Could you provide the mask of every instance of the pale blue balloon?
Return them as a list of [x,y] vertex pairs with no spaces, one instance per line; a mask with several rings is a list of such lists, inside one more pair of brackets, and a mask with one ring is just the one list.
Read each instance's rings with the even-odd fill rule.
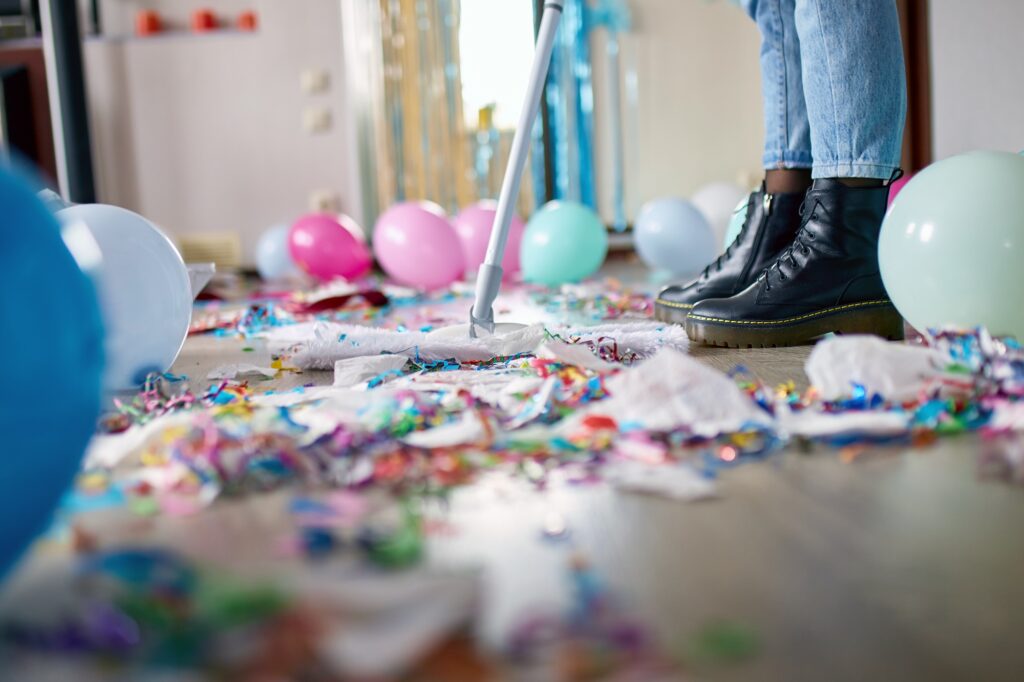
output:
[[714,232],[704,215],[690,202],[676,198],[667,198],[652,201],[643,206],[635,222],[635,244],[641,259],[651,268],[669,271],[677,276],[695,274],[716,257],[718,251]]
[[299,276],[302,273],[289,252],[288,239],[290,229],[288,225],[278,225],[265,232],[261,237],[257,245],[256,256],[256,264],[258,273],[263,280],[270,281],[285,279]]
[[722,249],[723,251],[730,246],[739,234],[746,220],[749,207],[749,196],[741,199],[737,204],[733,212],[725,235]]
[[95,274],[100,304],[106,329],[106,363],[104,386],[109,391],[135,390],[151,372],[167,372],[175,361],[186,339],[190,325],[193,301],[189,274],[181,255],[169,237],[147,219],[131,211],[113,205],[94,204],[68,206],[56,214],[65,232],[88,230],[102,257]]
[[527,225],[520,247],[522,273],[525,281],[553,286],[582,280],[594,274],[602,265],[607,254],[608,244],[607,228],[594,211],[587,207],[573,202],[555,201],[547,204],[531,218]]
[[886,289],[901,314],[918,330],[951,325],[966,328],[983,325],[996,334],[1012,334],[1024,340],[1024,309],[1019,296],[1024,286],[1024,156],[1006,152],[977,151],[941,160],[915,175],[896,197],[885,218],[880,236],[879,261]]

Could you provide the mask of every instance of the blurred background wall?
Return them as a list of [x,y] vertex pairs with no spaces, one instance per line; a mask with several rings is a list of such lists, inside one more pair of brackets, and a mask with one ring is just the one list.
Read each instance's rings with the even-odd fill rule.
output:
[[[369,228],[379,208],[401,198],[431,198],[453,210],[469,196],[494,196],[500,179],[524,72],[528,69],[533,0],[177,0],[80,0],[95,170],[100,199],[142,212],[182,240],[194,259],[210,257],[227,264],[251,264],[256,240],[267,227],[314,208],[348,213]],[[688,196],[705,183],[725,181],[749,186],[758,181],[763,131],[757,29],[741,10],[726,0],[624,0],[632,25],[620,34],[619,102],[625,153],[620,173],[625,183],[625,216],[630,221],[645,201],[666,195]],[[1020,30],[1024,23],[1022,0],[897,0],[904,22],[912,84],[908,168],[973,148],[1024,149],[1024,98],[1020,86]],[[0,7],[0,69],[15,70],[8,93],[31,108],[34,130],[24,134],[43,168],[53,173],[53,151],[39,38],[19,36],[16,12],[32,0],[10,0]],[[601,216],[612,224],[615,168],[611,146],[613,110],[607,59],[608,31],[598,27],[587,32],[586,109],[592,96],[594,193]],[[135,35],[140,11],[158,12],[165,32],[148,38]],[[193,11],[210,8],[222,28],[198,34],[189,30]],[[528,215],[545,178],[526,183],[519,209]],[[239,30],[237,20],[247,10],[257,14],[256,30]],[[531,171],[548,172],[549,159],[537,159]],[[494,107],[487,106],[489,84],[494,86]],[[612,1],[585,0],[590,8]]]
[[[738,182],[745,186],[756,182],[761,168],[763,129],[759,60],[760,38],[755,24],[731,2],[696,0],[635,0],[630,3],[634,28],[621,36],[623,116],[626,139],[626,179],[627,215],[631,220],[645,201],[664,196],[689,196],[703,184],[718,181]],[[604,87],[606,63],[602,58],[608,33],[595,30],[592,39],[595,92],[595,154],[599,209],[606,221],[611,221],[611,167],[608,87]],[[635,107],[628,99],[635,92]]]
[[[101,200],[131,208],[163,225],[195,250],[210,249],[215,260],[238,259],[249,264],[259,235],[274,222],[284,222],[313,207],[361,214],[353,131],[345,104],[340,9],[338,0],[204,0],[103,0],[100,7],[104,34],[86,39],[84,49],[96,170]],[[203,34],[188,32],[190,12],[200,7],[212,7],[220,21],[229,26],[244,10],[256,10],[259,24],[255,31],[224,30]],[[151,38],[134,36],[134,20],[138,9],[159,10],[168,32]],[[238,251],[236,259],[226,255],[232,248]],[[196,235],[211,236],[205,242]]]
[[1024,3],[1020,0],[929,0],[932,75],[934,152],[937,159],[975,149],[1024,150],[1024,56],[1021,45],[1024,28]]

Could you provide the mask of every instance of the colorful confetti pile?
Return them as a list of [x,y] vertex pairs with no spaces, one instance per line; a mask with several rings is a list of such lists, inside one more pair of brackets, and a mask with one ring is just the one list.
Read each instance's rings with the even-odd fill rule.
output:
[[[911,400],[892,400],[851,374],[843,397],[824,401],[815,387],[800,392],[794,383],[769,388],[742,366],[729,374],[738,396],[759,419],[710,434],[684,416],[724,397],[686,394],[685,377],[665,377],[666,403],[681,400],[670,426],[653,428],[643,418],[627,420],[601,410],[611,395],[609,381],[642,368],[646,359],[611,338],[549,332],[541,350],[479,362],[422,360],[418,355],[352,389],[306,385],[290,391],[266,391],[244,381],[221,380],[199,391],[185,376],[153,375],[134,399],[119,401],[100,426],[101,435],[62,516],[72,525],[77,514],[120,507],[139,517],[200,515],[223,501],[292,487],[288,537],[268,539],[309,560],[354,556],[372,567],[391,570],[418,565],[424,552],[423,501],[445,499],[457,488],[498,472],[543,490],[555,474],[574,485],[601,482],[680,499],[704,499],[721,471],[777,453],[790,444],[816,443],[845,449],[883,442],[922,446],[949,435],[980,431],[988,444],[978,464],[981,476],[1024,483],[1024,447],[1015,435],[1024,425],[1024,350],[1017,342],[976,331],[944,331],[926,337],[922,349],[944,359]],[[112,576],[97,593],[91,586],[81,614],[55,628],[8,624],[0,630],[9,646],[148,662],[169,660],[235,675],[263,667],[292,675],[302,667],[291,656],[217,658],[240,627],[273,640],[272,650],[307,651],[315,637],[316,619],[270,588],[211,589],[201,571],[171,553],[128,551],[87,554],[81,572],[83,586]],[[574,671],[564,679],[667,670],[642,628],[621,615],[584,559],[576,558],[570,571],[576,597],[573,613],[531,620],[516,632],[509,647],[514,660],[531,665],[552,641],[560,642],[561,668]],[[210,308],[198,316],[192,332],[253,339],[268,329],[313,320],[343,321],[428,331],[446,318],[436,308],[459,298],[456,293],[424,300],[371,289],[346,289],[222,310]],[[549,314],[581,316],[594,321],[643,319],[650,314],[651,299],[614,284],[553,293],[527,290],[528,299]],[[756,637],[739,627],[710,633],[702,646],[742,650],[738,657],[753,655]],[[384,517],[367,512],[369,495],[383,495],[392,502]],[[284,622],[300,624],[289,643],[271,636]],[[546,539],[568,538],[567,528],[544,529]],[[274,370],[288,369],[288,355],[275,359]],[[657,472],[639,475],[633,465]],[[565,353],[586,348],[585,357]]]

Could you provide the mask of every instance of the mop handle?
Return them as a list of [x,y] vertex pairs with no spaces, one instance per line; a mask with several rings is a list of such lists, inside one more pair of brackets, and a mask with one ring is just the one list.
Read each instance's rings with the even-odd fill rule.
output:
[[480,267],[477,280],[476,299],[471,314],[476,321],[493,323],[492,305],[497,296],[502,274],[501,266],[508,239],[510,224],[518,196],[527,159],[532,128],[538,113],[554,46],[555,37],[565,0],[546,0],[537,38],[535,53],[528,88],[515,132],[497,206],[496,214],[484,262]]

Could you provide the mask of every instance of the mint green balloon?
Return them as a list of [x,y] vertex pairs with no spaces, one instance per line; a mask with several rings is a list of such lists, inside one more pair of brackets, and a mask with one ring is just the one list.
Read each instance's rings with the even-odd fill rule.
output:
[[882,226],[879,248],[880,267],[886,289],[901,314],[918,330],[951,325],[966,328],[983,325],[995,334],[1010,334],[1024,340],[1024,304],[1021,300],[1024,281],[1024,157],[1013,153],[978,151],[953,157],[933,164],[914,176],[892,203]]
[[547,204],[534,215],[528,223],[521,244],[521,267],[525,281],[551,286],[580,281],[593,274],[601,267],[607,254],[608,244],[607,229],[595,212],[585,206],[572,202],[555,201]]
[[745,196],[739,201],[733,211],[725,236],[723,246],[723,251],[731,245],[741,230],[746,219],[749,206],[749,196]]

